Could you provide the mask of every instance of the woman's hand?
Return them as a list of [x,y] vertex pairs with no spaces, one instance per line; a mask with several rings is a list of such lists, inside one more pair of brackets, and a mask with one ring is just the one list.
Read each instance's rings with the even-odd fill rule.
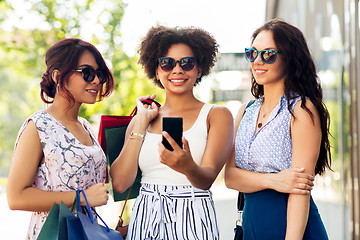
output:
[[174,170],[183,174],[186,175],[190,172],[197,167],[197,165],[192,158],[188,142],[185,138],[186,137],[182,137],[183,147],[185,148],[181,148],[169,134],[165,131],[163,131],[162,134],[168,141],[171,146],[172,146],[174,150],[173,151],[167,150],[161,141],[159,144],[159,148],[160,162],[168,166]]
[[[107,189],[103,183],[98,183],[90,187],[84,191],[85,193],[90,207],[94,207],[101,206],[107,204],[107,202],[109,197],[107,191]],[[86,203],[84,199],[82,194],[80,194],[80,199],[81,205],[86,205]]]
[[303,195],[310,194],[312,189],[314,185],[313,180],[314,182],[314,177],[311,175],[304,172],[305,168],[290,168],[282,171],[278,173],[274,174],[273,189],[279,192],[294,194],[299,194]]
[[159,110],[158,106],[153,102],[150,105],[142,103],[141,101],[148,99],[150,99],[154,100],[156,96],[155,94],[153,95],[143,96],[136,99],[137,109],[137,115],[140,117],[137,117],[147,122],[147,125],[154,119],[157,117]]

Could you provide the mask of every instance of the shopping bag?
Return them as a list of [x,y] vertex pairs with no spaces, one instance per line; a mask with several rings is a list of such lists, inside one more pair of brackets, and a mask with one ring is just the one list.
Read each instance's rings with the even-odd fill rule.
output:
[[100,240],[98,239],[105,240],[123,240],[123,238],[120,232],[109,228],[108,226],[103,226],[99,224],[95,221],[92,222],[90,217],[80,212],[78,214],[78,218],[79,218],[87,240]]
[[61,204],[54,203],[45,222],[39,235],[37,239],[40,240],[50,240],[54,239],[59,240],[68,240],[67,235],[67,230],[66,217],[69,216],[73,216],[72,212],[69,209],[62,201]]
[[[99,130],[98,140],[100,144],[107,156],[108,168],[109,169],[111,165],[118,156],[123,146],[125,138],[126,129],[132,118],[136,113],[136,106],[129,116],[102,115],[101,118]],[[119,193],[113,190],[114,201],[122,201],[127,198],[132,199],[137,197],[139,193],[141,177],[141,172],[138,168],[138,172],[135,180],[133,186],[128,189],[123,193]],[[141,102],[145,103],[150,105],[153,101],[158,107],[160,104],[154,100],[148,99]]]
[[57,240],[58,238],[58,232],[59,212],[60,206],[56,203],[54,203],[51,209],[43,226],[39,234],[37,239],[40,240],[53,240],[51,239]]
[[[100,216],[97,213],[94,208],[90,208],[84,190],[77,190],[77,211],[76,216],[68,216],[67,219],[68,234],[69,240],[80,240],[84,239],[89,240],[123,240],[120,232],[110,229]],[[86,204],[85,209],[86,214],[82,213],[80,203],[80,194],[83,194]],[[95,220],[92,212],[94,212],[101,221],[102,221],[103,225],[98,224]]]
[[[126,125],[108,128],[105,129],[105,134],[106,144],[105,144],[109,166],[110,167],[111,165],[118,156],[123,146],[125,138],[125,134],[128,124]],[[137,176],[132,186],[123,193],[119,193],[113,190],[114,201],[121,201],[125,200],[129,193],[129,200],[137,197],[139,193],[141,177],[141,170],[138,168]]]
[[[105,133],[105,129],[113,127],[123,126],[124,127],[126,132],[126,128],[130,122],[135,113],[135,109],[134,109],[129,116],[124,116],[106,115],[102,115],[100,121],[98,137],[98,140],[105,154],[107,155],[106,142]],[[110,182],[109,181],[109,177],[108,174],[110,166],[112,162],[110,163],[108,158],[108,162],[106,170],[106,183]],[[114,161],[115,157],[114,159],[111,161]]]
[[[66,215],[67,234],[68,240],[85,240],[87,239],[80,220],[77,216],[71,215],[67,216]],[[80,205],[80,201],[79,190],[76,191],[76,196],[73,203],[71,210],[72,213],[75,209],[79,213],[82,209]]]
[[67,226],[67,230],[68,240],[86,240],[85,232],[83,230],[82,225],[78,217],[74,216],[67,216],[66,219]]

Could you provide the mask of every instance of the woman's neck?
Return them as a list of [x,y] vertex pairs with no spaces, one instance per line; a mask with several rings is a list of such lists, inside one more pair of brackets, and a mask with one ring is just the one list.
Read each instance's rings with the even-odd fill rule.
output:
[[172,111],[181,111],[193,108],[197,106],[197,104],[201,104],[202,102],[196,98],[193,94],[183,95],[167,94],[166,97],[165,101],[162,107],[164,109],[166,109]]
[[58,120],[65,122],[77,122],[78,120],[79,109],[81,105],[82,104],[78,104],[74,103],[72,106],[70,103],[67,99],[59,98],[55,98],[53,103],[45,111],[49,113],[53,116]]
[[275,106],[279,103],[280,99],[285,93],[285,91],[283,85],[274,85],[272,86],[264,86],[264,93],[263,98],[264,96],[263,104],[264,106],[268,106],[269,107]]

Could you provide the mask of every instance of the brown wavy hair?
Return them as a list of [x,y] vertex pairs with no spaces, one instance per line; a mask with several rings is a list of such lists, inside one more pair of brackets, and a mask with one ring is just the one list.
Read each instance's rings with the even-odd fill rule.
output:
[[[97,101],[101,101],[105,97],[110,95],[114,88],[114,79],[102,56],[95,46],[87,42],[77,38],[65,38],[57,42],[47,50],[45,57],[45,63],[47,67],[46,71],[42,74],[42,80],[40,84],[41,89],[40,94],[42,101],[48,104],[53,102],[53,98],[55,97],[57,84],[64,94],[67,99],[71,102],[74,102],[74,99],[70,92],[65,88],[65,84],[73,72],[78,66],[79,59],[83,52],[87,50],[92,53],[99,67],[104,73],[104,77],[106,78],[106,82],[102,86],[99,93]],[[60,76],[56,84],[52,77],[52,72],[57,69],[60,73]]]
[[198,66],[202,71],[202,75],[195,82],[194,86],[201,82],[202,77],[209,74],[217,59],[218,51],[218,44],[211,34],[202,29],[193,27],[179,28],[173,28],[162,26],[157,26],[151,28],[147,33],[140,45],[138,52],[140,55],[139,63],[143,66],[148,78],[153,80],[155,84],[161,88],[163,88],[159,80],[156,79],[156,70],[158,66],[158,58],[165,56],[172,45],[182,43],[190,47],[196,58]]

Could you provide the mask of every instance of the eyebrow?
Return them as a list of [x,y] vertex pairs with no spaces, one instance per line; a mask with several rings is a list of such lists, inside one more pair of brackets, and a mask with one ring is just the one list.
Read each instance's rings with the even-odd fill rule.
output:
[[[262,50],[275,50],[276,52],[276,48],[274,47],[269,47]],[[259,51],[256,47],[253,46],[251,47]]]
[[97,69],[96,69],[92,66],[87,64],[83,64],[78,66],[79,67],[85,67],[83,68],[89,67],[94,68],[92,69],[96,70],[100,68],[99,65]]

